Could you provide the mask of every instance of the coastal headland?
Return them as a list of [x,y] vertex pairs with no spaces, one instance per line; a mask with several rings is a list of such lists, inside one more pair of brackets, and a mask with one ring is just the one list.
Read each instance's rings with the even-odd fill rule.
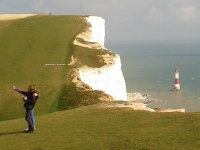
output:
[[[59,71],[55,67],[67,67],[80,66],[76,70],[77,75],[74,76],[72,82],[79,86],[84,83],[84,87],[87,87],[89,89],[102,91],[108,95],[100,98],[102,100],[109,101],[113,100],[116,102],[124,101],[119,106],[115,104],[115,107],[130,107],[139,110],[156,111],[147,107],[152,100],[148,98],[145,94],[136,94],[132,95],[130,100],[130,93],[127,94],[126,85],[122,70],[121,69],[121,63],[120,56],[111,52],[104,47],[105,33],[105,20],[100,17],[96,16],[73,16],[71,20],[74,23],[78,22],[78,19],[85,22],[89,26],[82,31],[76,34],[75,38],[72,43],[74,47],[78,47],[80,48],[85,47],[88,51],[92,49],[97,51],[97,57],[99,61],[99,67],[95,67],[91,65],[86,64],[79,58],[75,54],[71,56],[71,60],[68,64],[63,61],[54,63],[51,59],[51,62],[46,61],[42,64],[45,68],[38,68],[40,69],[47,70],[46,68],[51,66],[52,67],[54,66],[53,72]],[[22,19],[36,16],[41,17],[37,14],[0,14],[0,20],[5,21],[11,20]],[[44,93],[48,93],[52,91],[54,95],[61,94],[58,92],[62,91],[59,86],[52,87],[43,81],[41,85],[41,91]],[[41,30],[35,30],[39,28],[31,25],[31,30],[22,28],[22,31],[28,31],[30,32],[35,31],[32,39],[34,36],[38,38],[37,31],[43,31],[44,27],[41,28]],[[39,50],[40,56],[48,54],[51,48],[46,49],[46,45],[44,43],[41,47],[45,47],[44,51]],[[17,69],[20,77],[22,73],[18,70],[23,70],[24,66],[19,66]],[[27,50],[35,50],[32,44],[28,43],[29,46]],[[47,78],[50,76],[46,73],[42,73],[38,74]],[[26,39],[29,39],[29,34],[26,32],[22,38],[26,37]],[[17,46],[15,48],[27,48],[26,42],[23,47]],[[55,97],[52,96],[51,106],[54,102]],[[53,20],[55,20],[54,16],[46,16]],[[45,65],[47,64],[65,64],[63,65]],[[6,28],[12,27],[5,23]],[[17,56],[19,58],[15,58],[15,55],[14,59],[18,60],[22,56]],[[34,79],[34,82],[38,82],[38,79]],[[40,39],[46,40],[45,36]],[[27,24],[31,22],[25,20]],[[21,27],[21,23],[20,25],[16,25],[17,27]],[[56,53],[52,48],[52,53]],[[18,30],[21,35],[22,33],[18,28]],[[17,52],[19,50],[11,49]],[[70,75],[73,76],[73,70]],[[90,55],[89,59],[93,59]],[[47,97],[43,97],[44,99],[48,99]],[[52,37],[56,36],[53,33]],[[41,15],[41,16],[45,17],[45,15]],[[110,107],[107,104],[106,107]],[[172,111],[177,111],[176,109]],[[81,54],[85,54],[84,52]],[[64,98],[67,96],[63,96]],[[20,38],[17,39],[21,40]]]
[[[105,58],[102,54],[103,60],[107,64],[100,68],[91,68],[86,66],[82,68],[79,69],[79,75],[82,81],[90,86],[94,89],[102,90],[106,93],[112,96],[116,102],[113,106],[113,104],[110,105],[106,103],[105,107],[129,107],[135,110],[144,110],[154,112],[185,112],[185,108],[179,109],[161,108],[151,109],[153,108],[148,108],[148,103],[155,102],[164,102],[161,100],[153,99],[148,97],[146,94],[136,93],[128,93],[126,92],[125,81],[123,74],[121,70],[121,63],[120,56],[117,54],[113,54],[111,55],[107,54]],[[85,18],[87,21],[91,26],[89,29],[79,34],[76,38],[74,42],[75,45],[77,45],[90,48],[101,49],[106,48],[104,47],[105,33],[105,20],[100,17],[94,16],[90,16]],[[79,37],[85,40],[86,41],[90,43],[84,43],[78,42]],[[117,104],[117,100],[123,100],[124,102],[125,103],[120,102],[120,104]],[[104,70],[105,68],[105,71],[101,71]],[[74,58],[71,59],[74,60]]]

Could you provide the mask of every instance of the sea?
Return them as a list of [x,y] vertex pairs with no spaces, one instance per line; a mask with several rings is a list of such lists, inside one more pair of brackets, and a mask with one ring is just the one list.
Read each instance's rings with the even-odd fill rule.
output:
[[[120,55],[122,66],[122,71],[126,82],[127,92],[130,93],[138,92],[143,94],[147,94],[151,98],[155,100],[153,102],[149,103],[147,107],[154,108],[164,108],[179,109],[184,108],[186,112],[200,112],[200,41],[186,41],[165,41],[125,42],[109,42],[105,43],[105,47],[109,50],[115,53]],[[178,68],[179,72],[180,91],[171,91],[172,88],[174,88],[175,72],[175,68]]]

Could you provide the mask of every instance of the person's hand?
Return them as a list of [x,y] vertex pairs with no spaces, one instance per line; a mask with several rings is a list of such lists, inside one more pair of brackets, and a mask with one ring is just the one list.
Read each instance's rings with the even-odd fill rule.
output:
[[26,96],[22,96],[23,101],[26,101],[27,99],[27,97]]
[[38,94],[36,93],[34,93],[33,96],[38,96]]
[[16,88],[14,85],[13,87],[14,91]]

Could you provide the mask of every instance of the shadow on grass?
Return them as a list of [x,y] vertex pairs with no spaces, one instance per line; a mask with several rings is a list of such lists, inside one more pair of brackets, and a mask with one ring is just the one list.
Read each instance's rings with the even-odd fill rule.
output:
[[0,136],[10,135],[19,134],[24,134],[26,132],[22,131],[17,131],[15,132],[10,132],[0,133]]

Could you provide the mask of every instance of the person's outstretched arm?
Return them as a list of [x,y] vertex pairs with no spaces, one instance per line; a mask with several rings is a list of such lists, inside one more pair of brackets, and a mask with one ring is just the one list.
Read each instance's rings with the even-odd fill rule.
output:
[[13,89],[19,93],[26,96],[27,94],[28,93],[20,89],[15,87],[14,85],[13,88]]

